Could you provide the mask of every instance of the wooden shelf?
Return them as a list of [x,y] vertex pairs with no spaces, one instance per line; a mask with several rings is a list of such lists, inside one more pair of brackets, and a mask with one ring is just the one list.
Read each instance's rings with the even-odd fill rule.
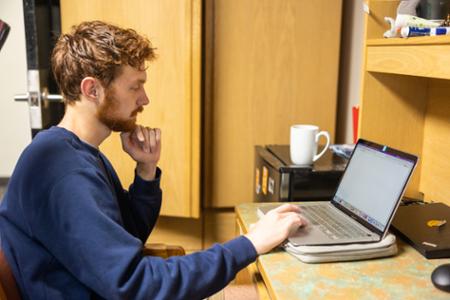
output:
[[380,38],[387,28],[386,23],[382,20],[386,16],[395,16],[400,0],[367,0],[371,13],[365,15],[365,59],[363,75],[359,130],[360,137],[379,142],[419,156],[419,163],[407,188],[407,196],[450,204],[450,161],[447,156],[450,151],[450,103],[449,99],[450,91],[450,36],[436,36],[386,39]]
[[400,38],[387,38],[367,39],[367,46],[398,46],[407,45],[411,46],[416,45],[446,45],[444,44],[450,45],[450,36],[426,36],[422,37]]
[[414,76],[443,79],[450,79],[450,41],[450,36],[443,37],[420,37],[413,39],[374,39],[367,42],[367,53],[366,70],[370,72],[375,72]]

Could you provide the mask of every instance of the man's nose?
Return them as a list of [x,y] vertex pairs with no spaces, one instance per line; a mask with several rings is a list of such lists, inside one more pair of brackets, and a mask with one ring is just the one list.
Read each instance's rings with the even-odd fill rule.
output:
[[144,91],[142,95],[140,96],[138,100],[138,104],[144,106],[149,104],[149,102],[150,102],[146,92]]

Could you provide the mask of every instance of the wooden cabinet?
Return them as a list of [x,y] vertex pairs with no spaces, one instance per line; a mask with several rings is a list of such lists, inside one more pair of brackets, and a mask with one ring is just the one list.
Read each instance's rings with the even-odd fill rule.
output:
[[450,205],[450,66],[450,36],[428,37],[419,37],[404,39],[383,39],[382,34],[388,27],[383,21],[384,16],[395,17],[399,1],[368,1],[370,13],[366,18],[365,61],[363,75],[362,99],[360,116],[361,120],[359,132],[361,137],[392,146],[419,156],[419,163],[407,190],[407,195],[432,201],[443,202]]
[[[164,191],[164,200],[161,215],[184,217],[199,217],[200,211],[200,135],[201,103],[200,99],[201,41],[201,0],[178,1],[138,0],[123,1],[119,0],[101,1],[79,0],[75,1],[61,0],[62,31],[67,33],[72,25],[89,20],[104,20],[123,27],[131,28],[148,37],[157,49],[158,59],[148,66],[148,81],[145,86],[151,102],[139,117],[138,123],[162,128],[162,151],[160,165],[163,170],[162,187]],[[134,177],[134,163],[122,150],[119,135],[113,134],[101,147],[116,169],[125,187],[129,185]]]
[[205,68],[205,171],[205,205],[211,207],[230,207],[253,200],[254,164],[254,145],[289,144],[290,125],[299,123],[314,124],[328,131],[334,141],[336,116],[339,57],[340,49],[342,0],[285,0],[281,1],[265,0],[206,0],[205,5]]

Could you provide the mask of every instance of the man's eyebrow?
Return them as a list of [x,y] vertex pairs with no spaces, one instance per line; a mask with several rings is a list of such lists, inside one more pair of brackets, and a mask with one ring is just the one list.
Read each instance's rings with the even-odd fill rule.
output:
[[133,80],[129,83],[134,86],[134,85],[138,84],[140,85],[144,85],[146,83],[146,79],[143,79],[140,78]]

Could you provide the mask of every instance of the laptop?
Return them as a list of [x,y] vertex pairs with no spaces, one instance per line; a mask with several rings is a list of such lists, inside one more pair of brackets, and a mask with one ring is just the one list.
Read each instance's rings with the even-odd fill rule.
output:
[[[289,237],[289,241],[296,246],[309,245],[334,245],[343,244],[377,242],[385,237],[409,180],[417,163],[418,157],[367,140],[359,139],[353,151],[337,189],[331,201],[306,202],[299,205],[302,217],[307,220],[308,224]],[[264,214],[275,207],[260,207],[258,213]]]

